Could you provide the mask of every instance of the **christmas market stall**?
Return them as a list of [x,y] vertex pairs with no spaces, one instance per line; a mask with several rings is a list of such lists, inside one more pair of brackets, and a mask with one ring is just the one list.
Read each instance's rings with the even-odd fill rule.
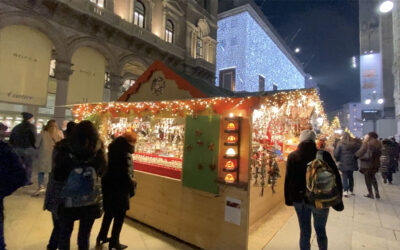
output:
[[136,180],[138,184],[136,194],[131,200],[131,209],[128,216],[199,247],[207,249],[247,249],[251,227],[258,223],[274,208],[283,203],[283,177],[285,173],[285,161],[289,153],[296,149],[300,132],[304,129],[323,129],[326,118],[318,95],[315,90],[297,90],[266,93],[261,96],[231,98],[223,97],[151,102],[118,102],[75,105],[73,112],[77,120],[89,119],[96,124],[106,145],[114,138],[127,131],[134,131],[139,135],[133,156]]

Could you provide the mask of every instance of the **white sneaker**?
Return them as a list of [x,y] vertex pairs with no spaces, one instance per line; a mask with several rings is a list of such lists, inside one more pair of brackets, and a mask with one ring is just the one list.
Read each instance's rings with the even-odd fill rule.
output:
[[348,195],[348,191],[344,191],[343,194],[343,196],[347,198],[349,194]]
[[36,197],[43,193],[45,193],[46,189],[43,187],[39,187],[39,188],[36,192],[31,195],[35,197]]
[[349,196],[350,195],[355,196],[354,192],[350,191],[348,191]]

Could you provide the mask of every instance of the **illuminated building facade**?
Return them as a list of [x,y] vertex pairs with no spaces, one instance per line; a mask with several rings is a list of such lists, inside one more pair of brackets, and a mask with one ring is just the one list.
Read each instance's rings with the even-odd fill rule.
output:
[[216,75],[216,85],[220,87],[238,92],[244,91],[249,92],[305,88],[305,75],[302,69],[281,40],[275,33],[268,22],[258,8],[249,2],[237,7],[233,4],[231,9],[226,10],[222,7],[222,11],[218,15],[218,36]]

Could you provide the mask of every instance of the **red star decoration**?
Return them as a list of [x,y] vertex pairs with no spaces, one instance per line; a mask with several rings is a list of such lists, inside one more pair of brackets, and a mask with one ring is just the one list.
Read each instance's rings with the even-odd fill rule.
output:
[[215,147],[215,144],[214,143],[210,143],[208,146],[208,148],[210,151],[214,151]]

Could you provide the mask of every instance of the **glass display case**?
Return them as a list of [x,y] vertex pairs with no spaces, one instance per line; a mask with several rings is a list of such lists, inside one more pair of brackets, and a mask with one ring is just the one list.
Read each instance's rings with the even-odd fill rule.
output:
[[175,118],[154,118],[150,117],[140,118],[139,117],[131,118],[124,117],[122,118],[114,118],[108,121],[108,138],[104,138],[106,145],[110,143],[112,139],[117,137],[126,132],[133,131],[139,135],[135,146],[135,151],[133,158],[135,170],[147,172],[177,179],[181,179],[184,138],[184,119],[179,117]]

